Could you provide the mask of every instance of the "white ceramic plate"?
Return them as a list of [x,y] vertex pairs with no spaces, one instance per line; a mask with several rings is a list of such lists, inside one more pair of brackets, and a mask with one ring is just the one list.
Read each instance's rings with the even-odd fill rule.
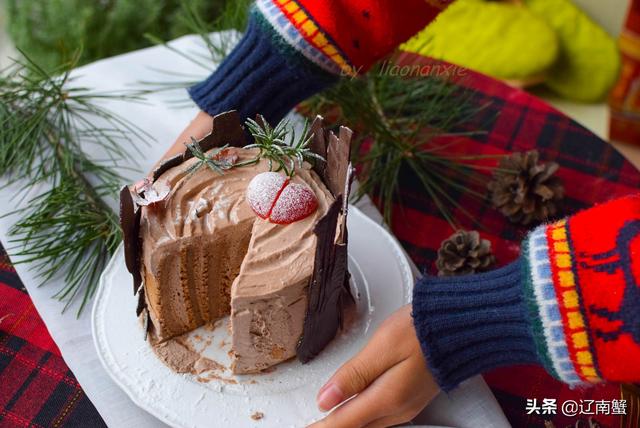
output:
[[[159,419],[174,427],[274,427],[303,426],[321,418],[322,414],[316,409],[315,397],[319,388],[340,365],[360,350],[379,324],[394,311],[410,301],[413,280],[409,263],[397,241],[387,231],[351,205],[348,218],[349,241],[349,268],[352,275],[352,285],[358,292],[354,319],[319,356],[305,366],[295,359],[279,365],[274,372],[265,374],[236,376],[226,373],[222,377],[233,381],[213,379],[203,382],[200,376],[174,373],[162,363],[143,339],[142,327],[135,315],[136,298],[132,295],[130,274],[126,271],[122,246],[116,253],[102,275],[92,314],[92,333],[99,357],[107,372],[135,403]],[[200,328],[191,335],[198,334],[203,354],[224,364],[229,345],[221,345],[229,333],[223,326],[210,331]],[[257,411],[265,415],[258,422],[250,417]]]

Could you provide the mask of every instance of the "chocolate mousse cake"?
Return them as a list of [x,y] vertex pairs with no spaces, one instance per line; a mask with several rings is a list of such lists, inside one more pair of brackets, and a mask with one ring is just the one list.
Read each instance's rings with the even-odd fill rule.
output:
[[323,129],[321,116],[315,119],[307,136],[287,144],[282,141],[283,127],[272,128],[261,119],[247,122],[250,133],[244,129],[236,112],[231,111],[214,117],[212,134],[199,141],[192,141],[184,152],[163,162],[141,188],[124,187],[121,192],[121,223],[124,239],[126,265],[133,277],[134,292],[138,297],[137,311],[152,342],[159,343],[229,315],[232,346],[232,371],[239,374],[257,372],[296,356],[303,362],[311,360],[333,339],[342,323],[344,305],[351,299],[348,281],[346,216],[352,169],[349,159],[351,131],[343,126],[336,135]]

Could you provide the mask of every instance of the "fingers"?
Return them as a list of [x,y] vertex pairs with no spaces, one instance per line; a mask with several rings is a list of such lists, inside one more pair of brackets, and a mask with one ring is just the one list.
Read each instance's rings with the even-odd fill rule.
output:
[[317,403],[320,410],[327,411],[365,389],[377,378],[401,359],[385,342],[384,334],[377,333],[360,353],[343,365],[320,390],[317,397]]
[[336,403],[358,394],[337,407],[324,419],[314,424],[311,428],[371,428],[391,426],[409,421],[438,393],[439,389],[427,366],[412,325],[409,311],[404,308],[385,321],[366,347],[336,373],[322,390],[318,400],[322,405]]
[[365,426],[371,422],[393,414],[397,408],[399,404],[394,396],[394,386],[401,381],[401,376],[408,374],[403,372],[401,365],[396,365],[387,371],[365,390],[352,399],[346,402],[332,411],[326,418],[311,426],[313,428],[353,428]]

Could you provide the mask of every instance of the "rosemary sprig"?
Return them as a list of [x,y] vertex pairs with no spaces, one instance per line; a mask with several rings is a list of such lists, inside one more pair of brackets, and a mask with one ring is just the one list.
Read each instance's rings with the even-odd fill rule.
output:
[[[22,207],[9,214],[18,214],[20,219],[10,230],[11,237],[9,251],[17,263],[31,262],[41,278],[43,284],[54,277],[61,276],[66,285],[53,296],[66,303],[63,310],[79,298],[78,315],[95,292],[98,276],[121,239],[117,216],[103,200],[115,196],[122,179],[115,166],[128,156],[120,142],[133,139],[149,139],[148,135],[126,119],[102,106],[100,102],[106,100],[142,101],[136,93],[99,93],[75,85],[70,73],[77,62],[78,56],[51,75],[22,52],[24,60],[15,60],[11,66],[0,73],[0,172],[10,182],[21,186]],[[105,154],[105,160],[93,159],[85,150],[99,147]],[[41,184],[48,190],[31,197],[25,195],[38,193]]]
[[249,131],[254,138],[255,143],[245,146],[245,149],[251,149],[256,148],[260,151],[255,159],[267,159],[270,172],[276,164],[276,171],[284,171],[287,176],[292,177],[295,173],[296,165],[301,168],[304,161],[325,161],[325,159],[311,150],[309,146],[312,137],[309,132],[309,122],[305,120],[303,132],[300,138],[296,138],[295,130],[285,118],[279,122],[275,127],[271,127],[265,119],[260,115],[260,123],[252,119],[247,119],[246,124]]
[[213,148],[208,154],[204,152],[195,138],[191,137],[191,143],[185,143],[186,146],[193,155],[199,161],[190,166],[187,170],[187,174],[191,175],[205,165],[214,172],[222,175],[227,170],[233,168],[234,164],[224,158],[220,158],[220,154],[230,146],[228,144],[221,147]]

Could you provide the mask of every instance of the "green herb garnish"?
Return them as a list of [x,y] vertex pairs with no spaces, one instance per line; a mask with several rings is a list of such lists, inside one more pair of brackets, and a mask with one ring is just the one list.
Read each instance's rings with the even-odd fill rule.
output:
[[206,165],[212,171],[219,174],[223,174],[225,170],[228,170],[234,167],[234,163],[225,158],[220,156],[229,146],[228,144],[221,147],[217,147],[211,150],[209,154],[204,152],[195,138],[191,137],[191,143],[185,143],[186,146],[195,158],[199,160],[187,169],[187,173],[191,175],[201,168],[201,167]]
[[[312,161],[326,161],[323,157],[312,151],[309,147],[312,137],[309,131],[308,121],[305,120],[303,131],[301,137],[296,139],[296,135],[294,127],[290,126],[289,122],[283,119],[277,124],[275,128],[270,126],[262,116],[258,116],[261,123],[251,119],[246,119],[246,124],[255,141],[253,144],[245,146],[245,149],[259,148],[259,152],[256,159],[267,159],[270,171],[276,166],[275,171],[284,171],[287,176],[292,177],[295,173],[296,164],[300,168],[305,160]],[[287,135],[289,136],[288,142]]]

